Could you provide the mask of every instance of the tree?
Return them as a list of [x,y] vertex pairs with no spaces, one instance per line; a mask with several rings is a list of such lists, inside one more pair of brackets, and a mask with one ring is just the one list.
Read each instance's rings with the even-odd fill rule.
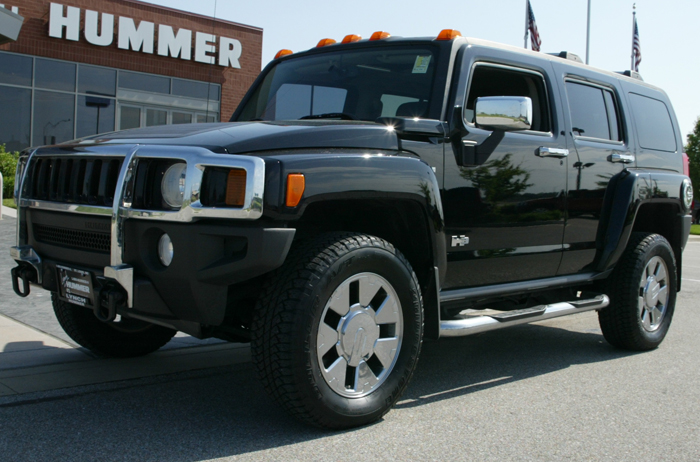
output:
[[700,117],[696,121],[695,127],[692,133],[688,134],[687,139],[687,144],[685,147],[685,151],[688,156],[690,163],[689,165],[690,169],[690,177],[693,184],[694,193],[694,197],[700,200],[699,191],[700,193]]

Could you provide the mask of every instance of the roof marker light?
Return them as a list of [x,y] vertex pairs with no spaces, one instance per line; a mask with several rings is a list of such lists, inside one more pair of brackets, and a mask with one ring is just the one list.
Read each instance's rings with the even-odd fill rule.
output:
[[350,34],[344,37],[341,43],[343,44],[355,42],[359,41],[362,37],[360,35]]
[[276,59],[289,55],[293,54],[293,52],[291,50],[287,49],[282,49],[275,55],[274,59]]
[[335,44],[337,43],[336,40],[330,38],[326,38],[319,41],[316,47],[323,47],[329,45]]
[[435,40],[442,41],[448,41],[462,36],[461,32],[457,30],[449,29],[443,29],[439,34]]
[[378,31],[373,33],[369,40],[372,41],[385,39],[391,37],[391,34],[387,32],[383,31]]

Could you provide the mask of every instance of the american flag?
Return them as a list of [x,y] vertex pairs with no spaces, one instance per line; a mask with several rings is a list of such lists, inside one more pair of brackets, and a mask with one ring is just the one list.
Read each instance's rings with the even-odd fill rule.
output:
[[642,59],[640,43],[638,28],[636,18],[635,16],[634,21],[633,37],[632,56],[632,70],[638,72],[639,68],[639,64],[641,63]]
[[541,41],[538,31],[534,14],[529,0],[527,1],[528,8],[527,27],[530,34],[531,42],[531,49],[534,51],[540,51]]

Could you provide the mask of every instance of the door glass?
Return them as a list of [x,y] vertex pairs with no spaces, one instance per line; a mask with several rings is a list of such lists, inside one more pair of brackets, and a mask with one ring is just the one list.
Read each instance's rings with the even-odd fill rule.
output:
[[137,107],[121,106],[120,109],[120,130],[135,128],[140,128],[141,109]]
[[187,124],[192,123],[192,114],[190,113],[186,113],[174,111],[172,113],[172,124]]
[[611,139],[610,127],[602,89],[598,88],[571,82],[567,82],[566,84],[572,122],[572,129],[575,135],[586,137],[610,140]]
[[163,110],[147,108],[146,113],[146,126],[150,126],[167,125],[167,111]]

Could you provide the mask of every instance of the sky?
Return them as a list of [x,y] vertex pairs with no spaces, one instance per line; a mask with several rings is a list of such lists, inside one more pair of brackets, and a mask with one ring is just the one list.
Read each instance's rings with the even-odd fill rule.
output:
[[[280,49],[286,48],[296,52],[313,48],[321,38],[332,38],[339,41],[347,34],[357,34],[367,39],[374,31],[388,31],[392,36],[415,37],[436,36],[443,29],[457,29],[465,36],[485,39],[517,46],[523,46],[526,0],[403,0],[399,1],[387,0],[314,1],[309,0],[148,0],[147,2],[263,28],[262,68],[268,63]],[[697,23],[700,13],[700,0],[591,0],[590,66],[613,71],[630,69],[632,34],[632,5],[636,2],[642,57],[639,70],[644,80],[665,90],[668,94],[674,107],[685,143],[687,134],[691,132],[700,113],[700,59],[696,54],[700,38]],[[578,55],[585,61],[588,0],[530,0],[542,41],[542,52],[570,51]]]

